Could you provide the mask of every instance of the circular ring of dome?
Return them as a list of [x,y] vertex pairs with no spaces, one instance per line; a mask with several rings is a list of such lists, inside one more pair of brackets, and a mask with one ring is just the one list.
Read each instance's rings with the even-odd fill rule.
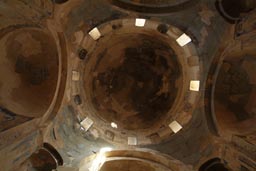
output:
[[177,2],[176,0],[162,1],[152,1],[154,0],[143,1],[125,0],[109,0],[109,2],[115,6],[119,7],[123,9],[135,11],[135,12],[148,13],[154,14],[167,13],[173,12],[180,11],[195,5],[197,2],[198,4],[198,0],[181,0]]
[[[157,28],[161,23],[147,19],[143,28],[135,26],[135,19],[120,19],[104,23],[98,26],[97,29],[100,34],[97,40],[93,39],[89,34],[84,37],[80,47],[87,50],[87,56],[83,62],[77,57],[76,61],[73,67],[72,82],[72,96],[80,95],[82,103],[77,106],[74,102],[73,104],[82,118],[90,118],[93,122],[92,130],[94,127],[104,139],[109,140],[113,142],[125,144],[128,137],[137,137],[137,141],[136,145],[150,144],[157,143],[169,137],[172,133],[172,132],[168,125],[174,120],[178,121],[180,125],[184,126],[189,122],[192,117],[192,113],[199,97],[200,93],[195,91],[191,91],[190,88],[191,80],[200,80],[200,71],[199,58],[193,43],[186,44],[182,47],[177,44],[176,39],[184,33],[174,26],[169,26],[168,31],[164,34],[160,33]],[[155,39],[156,42],[161,43],[168,44],[169,48],[172,49],[177,56],[178,64],[180,67],[181,77],[174,84],[175,86],[179,86],[172,106],[160,119],[153,122],[149,128],[143,129],[139,128],[133,129],[125,129],[121,126],[119,126],[117,121],[118,128],[111,128],[111,121],[104,118],[104,114],[99,114],[92,102],[92,79],[98,73],[93,73],[97,60],[96,56],[100,56],[102,50],[101,46],[106,47],[111,46],[110,39],[118,35],[117,41],[121,36],[121,41],[133,36],[130,34],[139,35],[155,35],[149,38],[150,40]],[[121,43],[118,41],[113,44],[116,44],[115,48]],[[157,136],[158,141],[155,141],[155,136]],[[79,78],[75,78],[75,75],[79,75]],[[122,37],[124,35],[128,35],[128,37]],[[124,41],[129,44],[128,40]],[[91,88],[85,88],[86,86]],[[139,42],[136,38],[135,40]]]

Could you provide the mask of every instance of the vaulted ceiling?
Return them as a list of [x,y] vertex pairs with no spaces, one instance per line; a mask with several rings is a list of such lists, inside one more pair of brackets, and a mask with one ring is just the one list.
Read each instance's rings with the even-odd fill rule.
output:
[[61,171],[180,171],[256,171],[256,21],[255,0],[125,0],[5,0],[0,2],[0,161],[3,171],[50,171],[54,169]]

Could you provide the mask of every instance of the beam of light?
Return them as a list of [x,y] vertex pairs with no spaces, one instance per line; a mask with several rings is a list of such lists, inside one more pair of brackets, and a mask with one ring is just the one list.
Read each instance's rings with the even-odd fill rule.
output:
[[180,36],[180,37],[176,39],[176,42],[182,47],[186,45],[187,44],[192,41],[190,37],[184,33]]
[[198,80],[191,80],[190,83],[190,90],[193,91],[199,91],[200,83],[200,81]]
[[99,171],[102,166],[104,163],[106,159],[105,153],[112,150],[112,148],[108,147],[103,147],[105,148],[101,148],[99,152],[96,156],[92,163],[91,168],[90,166],[89,171]]
[[176,121],[174,121],[170,123],[169,126],[174,133],[175,133],[179,132],[182,128],[182,126]]
[[111,122],[111,127],[116,129],[117,128],[118,128],[117,124],[115,122]]
[[147,19],[136,18],[135,25],[135,26],[140,27],[144,27],[146,20]]
[[98,40],[101,36],[101,34],[97,27],[93,28],[89,33],[89,34],[94,40]]

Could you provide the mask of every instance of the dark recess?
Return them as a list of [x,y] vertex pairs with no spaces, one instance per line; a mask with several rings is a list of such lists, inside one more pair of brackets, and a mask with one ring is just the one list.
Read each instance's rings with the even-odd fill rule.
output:
[[68,1],[69,0],[53,0],[51,1],[58,4],[62,4]]
[[44,143],[43,146],[43,147],[49,151],[54,157],[57,161],[58,165],[63,165],[63,160],[61,156],[58,152],[52,145],[48,143]]
[[214,158],[212,159],[211,159],[207,161],[204,164],[203,163],[199,169],[199,171],[230,171],[223,165],[225,164],[221,163],[221,159],[219,158]]
[[74,97],[74,101],[76,105],[78,105],[82,104],[82,101],[80,95],[75,95]]
[[217,0],[215,4],[216,7],[221,16],[228,22],[232,24],[234,24],[238,19],[239,21],[240,17],[241,13],[245,13],[249,12],[255,8],[256,6],[256,1],[254,0]]
[[165,24],[162,24],[158,25],[157,29],[160,33],[164,34],[168,31],[169,27]]
[[81,60],[84,60],[86,58],[88,51],[85,49],[81,49],[80,51],[79,49],[78,55]]
[[116,6],[117,6],[124,9],[133,11],[143,13],[159,14],[164,13],[170,13],[179,11],[184,10],[191,7],[195,6],[199,1],[200,0],[189,0],[182,3],[179,3],[175,5],[168,5],[160,6],[154,7],[156,6],[140,5],[136,5],[130,2],[129,2],[122,0],[109,0],[109,2]]

